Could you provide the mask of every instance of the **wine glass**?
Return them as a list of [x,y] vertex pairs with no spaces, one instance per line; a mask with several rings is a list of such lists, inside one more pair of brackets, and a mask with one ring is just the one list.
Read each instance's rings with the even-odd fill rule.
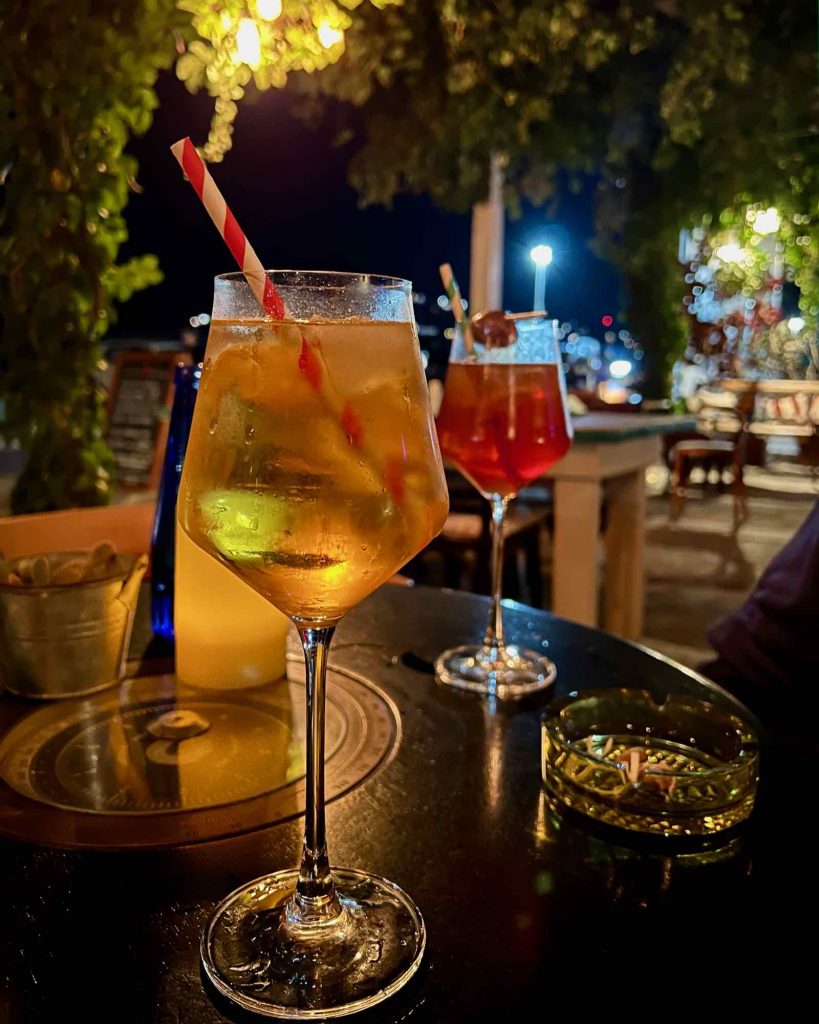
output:
[[557,672],[553,663],[542,654],[506,644],[503,631],[501,595],[503,568],[504,523],[508,505],[521,489],[539,477],[568,452],[572,437],[557,334],[557,322],[543,314],[487,314],[477,319],[471,331],[458,326],[450,358],[442,407],[438,419],[438,436],[443,454],[490,501],[492,513],[492,600],[488,625],[482,644],[461,646],[444,652],[435,662],[438,682],[503,699],[518,699],[551,685]]
[[241,273],[216,278],[213,317],[178,503],[178,523],[196,544],[211,553],[292,620],[301,638],[306,665],[307,745],[306,824],[300,868],[277,871],[238,888],[217,907],[202,938],[202,960],[218,991],[245,1008],[269,1016],[300,1020],[341,1016],[376,1004],[402,986],[418,968],[426,941],[422,917],[410,898],[396,884],[358,869],[330,869],[325,832],[324,765],[325,678],[329,644],[338,620],[427,544],[440,530],[447,515],[448,499],[414,324],[409,281],[365,275],[285,271],[268,273],[288,312],[280,323],[261,317],[252,291]]

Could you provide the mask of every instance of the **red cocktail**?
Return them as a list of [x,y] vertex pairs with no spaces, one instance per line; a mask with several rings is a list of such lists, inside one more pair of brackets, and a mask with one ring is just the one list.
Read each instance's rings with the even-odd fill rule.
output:
[[508,503],[521,489],[548,471],[570,448],[572,429],[568,414],[555,321],[542,314],[517,315],[489,312],[467,324],[459,307],[459,325],[451,353],[442,408],[437,423],[441,451],[492,504],[492,567],[493,589],[489,623],[482,644],[468,644],[443,652],[436,661],[436,677],[441,683],[503,699],[518,699],[552,684],[556,674],[555,665],[542,653],[506,644],[503,633],[501,594],[503,559],[504,520]]
[[449,367],[443,404],[438,421],[438,435],[443,454],[487,497],[496,494],[509,498],[544,473],[567,452],[571,442],[570,427],[567,420],[559,366],[554,364],[480,363],[455,363]]

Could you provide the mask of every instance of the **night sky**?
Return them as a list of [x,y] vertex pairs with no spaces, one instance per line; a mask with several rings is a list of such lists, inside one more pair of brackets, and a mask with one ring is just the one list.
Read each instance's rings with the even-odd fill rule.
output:
[[[441,291],[436,266],[446,260],[452,263],[464,291],[468,295],[469,217],[440,210],[424,196],[399,197],[390,210],[380,207],[358,208],[356,195],[344,180],[351,148],[334,148],[331,113],[324,124],[310,129],[292,115],[298,95],[272,90],[240,105],[233,146],[223,162],[210,169],[266,267],[359,271],[407,277],[428,300],[415,311],[420,323],[437,319],[429,308]],[[198,144],[205,140],[212,102],[206,95],[191,96],[169,72],[159,82],[160,103],[150,132],[130,146],[140,165],[138,180],[145,192],[132,196],[126,212],[130,237],[121,255],[156,253],[166,278],[162,284],[139,293],[122,308],[112,335],[175,338],[190,316],[211,309],[213,275],[234,269],[230,256],[169,151],[170,143],[187,134]],[[557,220],[548,221],[543,212],[529,208],[520,219],[507,218],[504,305],[510,309],[531,309],[534,270],[528,255],[531,246],[542,241],[552,245],[556,254],[548,282],[547,305],[561,320],[575,320],[600,335],[600,316],[619,310],[619,280],[611,267],[594,256],[589,247],[592,231],[591,187],[587,194],[562,196]]]

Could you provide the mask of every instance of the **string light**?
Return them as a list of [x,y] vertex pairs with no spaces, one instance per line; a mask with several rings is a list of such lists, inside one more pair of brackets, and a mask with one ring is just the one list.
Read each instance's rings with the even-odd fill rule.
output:
[[[217,100],[203,152],[210,162],[219,162],[230,148],[232,127],[236,119],[238,106],[249,83],[251,69],[256,74],[255,86],[262,90],[284,86],[290,72],[315,70],[337,62],[344,54],[347,27],[354,22],[349,13],[360,0],[329,0],[321,4],[296,4],[288,0],[244,0],[240,3],[215,3],[211,0],[185,0],[184,7],[194,15],[194,28],[199,37],[193,46],[179,37],[177,73],[193,92],[203,87]],[[0,184],[5,173],[0,160]],[[263,68],[270,72],[262,76],[257,73]]]
[[282,0],[256,0],[256,11],[261,19],[267,21],[274,21],[279,18],[282,13]]
[[729,263],[738,263],[742,261],[746,255],[744,250],[735,242],[729,242],[717,248],[716,255],[722,262]]
[[322,21],[317,28],[317,32],[320,43],[326,49],[330,49],[343,40],[344,35],[342,31],[333,27],[326,21]]
[[240,21],[236,37],[237,46],[234,57],[237,63],[242,62],[255,69],[261,64],[261,41],[256,23],[251,18],[245,18]]
[[752,225],[754,232],[760,235],[765,235],[775,233],[779,229],[781,222],[781,218],[776,207],[770,207],[765,210],[759,211],[749,210],[747,216],[748,222]]

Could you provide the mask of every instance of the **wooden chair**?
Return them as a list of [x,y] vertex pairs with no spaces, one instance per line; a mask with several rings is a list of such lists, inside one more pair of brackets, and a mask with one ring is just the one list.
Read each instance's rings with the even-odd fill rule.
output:
[[[447,477],[450,493],[450,513],[441,534],[430,545],[426,552],[436,553],[442,558],[444,584],[455,589],[465,589],[488,594],[491,590],[491,512],[489,503],[455,470],[447,470]],[[542,530],[550,514],[550,493],[539,489],[512,504],[506,517],[504,556],[504,596],[518,598],[536,607],[543,607],[543,590],[540,543]],[[413,563],[410,571],[423,578],[426,574],[423,555]]]
[[710,437],[701,433],[685,439],[678,439],[669,452],[672,474],[672,487],[670,517],[674,521],[681,516],[688,494],[691,470],[696,466],[702,467],[705,473],[705,485],[709,483],[709,474],[714,470],[718,472],[717,489],[721,492],[724,486],[724,473],[729,469],[732,475],[731,488],[733,496],[733,533],[735,534],[748,517],[747,489],[744,480],[744,467],[749,463],[755,439],[751,432],[754,416],[756,390],[754,385],[737,393],[726,391],[724,395],[718,392],[710,397],[710,407],[722,410],[730,419],[730,424],[714,422],[716,426],[728,426],[731,432],[720,437]]
[[720,493],[724,487],[724,475],[729,469],[732,475],[731,488],[734,501],[733,530],[737,531],[747,518],[747,491],[743,476],[744,465],[745,435],[741,434],[736,441],[726,440],[694,439],[678,441],[671,451],[672,467],[672,488],[670,510],[670,518],[675,521],[681,517],[688,495],[691,470],[696,467],[702,468],[705,474],[705,487],[709,484],[710,473],[716,471],[718,475],[716,486]]

